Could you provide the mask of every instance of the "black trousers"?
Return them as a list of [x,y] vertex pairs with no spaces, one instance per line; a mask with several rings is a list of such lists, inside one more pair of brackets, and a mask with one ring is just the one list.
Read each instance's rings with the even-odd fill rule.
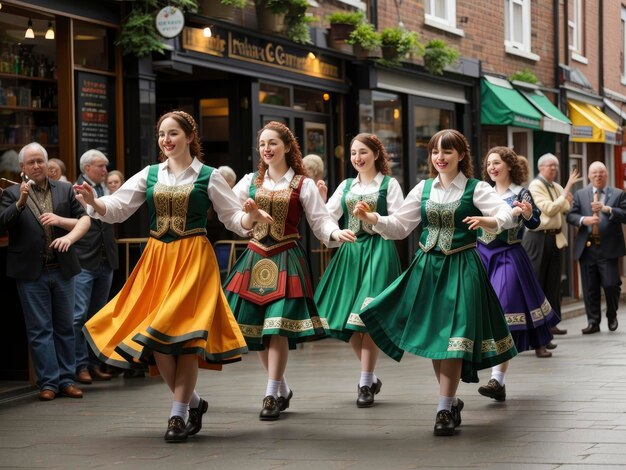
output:
[[561,285],[562,263],[562,249],[559,249],[556,244],[556,235],[542,232],[533,232],[527,231],[524,235],[522,243],[531,261],[534,271],[545,294],[547,299],[560,319],[561,317]]
[[601,322],[601,289],[604,290],[607,308],[606,315],[607,319],[610,320],[616,317],[620,296],[620,288],[621,282],[618,263],[618,258],[607,259],[602,257],[599,249],[597,245],[591,244],[591,246],[585,248],[579,261],[585,308],[589,324],[594,324],[599,325]]

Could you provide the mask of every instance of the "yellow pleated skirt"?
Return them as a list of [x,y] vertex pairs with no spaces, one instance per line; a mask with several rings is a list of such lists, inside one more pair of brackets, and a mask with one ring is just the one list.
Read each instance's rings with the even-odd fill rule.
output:
[[[175,355],[186,354],[196,354],[201,368],[221,369],[221,364],[238,361],[247,350],[246,343],[222,290],[218,264],[211,244],[205,236],[194,236],[167,243],[151,238],[131,275],[119,293],[93,317],[86,324],[83,330],[88,342],[99,359],[108,364],[124,368],[132,368],[145,364],[154,365],[153,352]],[[159,372],[151,367],[152,373]]]

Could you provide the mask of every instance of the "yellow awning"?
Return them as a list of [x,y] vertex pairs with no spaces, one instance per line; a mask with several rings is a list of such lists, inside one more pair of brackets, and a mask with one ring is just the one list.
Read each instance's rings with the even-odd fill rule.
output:
[[568,100],[569,116],[572,122],[571,142],[589,142],[604,143],[612,145],[618,144],[621,140],[620,127],[597,107],[590,104],[572,100]]

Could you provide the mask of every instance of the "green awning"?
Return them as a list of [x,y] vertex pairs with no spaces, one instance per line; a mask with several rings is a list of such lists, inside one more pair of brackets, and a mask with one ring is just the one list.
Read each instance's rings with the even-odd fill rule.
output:
[[559,133],[569,135],[571,134],[571,122],[566,115],[561,112],[541,91],[537,90],[519,90],[536,108],[542,115],[542,130],[549,132]]
[[512,86],[508,81],[491,77],[486,77],[481,82],[481,124],[486,125],[496,125],[515,126],[541,130],[541,114],[516,90]]

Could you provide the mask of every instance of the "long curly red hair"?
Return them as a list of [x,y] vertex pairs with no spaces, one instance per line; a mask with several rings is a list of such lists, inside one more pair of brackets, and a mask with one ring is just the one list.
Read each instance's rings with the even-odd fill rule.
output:
[[[282,123],[275,121],[271,121],[264,126],[257,134],[257,151],[259,151],[259,143],[261,135],[265,130],[272,130],[276,132],[286,148],[285,159],[288,166],[298,175],[306,175],[306,171],[302,159],[302,154],[298,143],[295,137],[289,128]],[[268,166],[260,155],[258,167],[258,175],[256,181],[256,185],[262,185],[264,176],[268,168]]]

